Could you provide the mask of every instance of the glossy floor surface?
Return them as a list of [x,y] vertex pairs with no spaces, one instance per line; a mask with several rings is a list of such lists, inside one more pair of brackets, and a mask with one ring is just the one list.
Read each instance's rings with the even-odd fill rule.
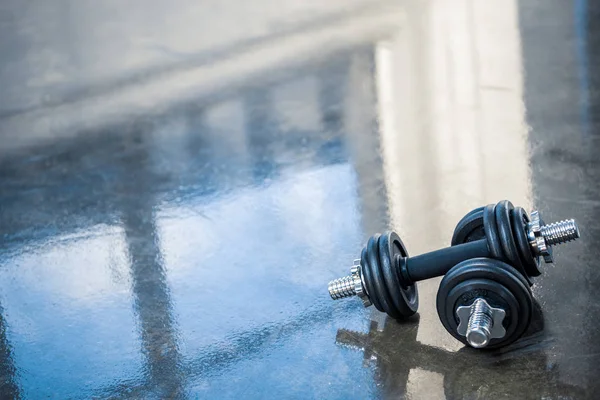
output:
[[[192,20],[181,21],[182,36],[151,36],[93,9],[95,2],[62,2],[65,13],[25,7],[17,0],[0,5],[3,21],[0,45],[7,51],[0,64],[3,88],[0,126],[0,398],[167,398],[246,399],[250,398],[595,399],[600,396],[599,284],[600,148],[600,9],[585,0],[412,1],[366,2],[339,12],[339,4],[320,11],[316,2],[307,19],[285,33],[269,22],[259,38],[221,52],[187,46],[201,56],[183,60],[137,59],[143,66],[165,61],[155,72],[133,77],[122,71],[135,67],[110,51],[144,51],[145,44],[173,50],[190,32]],[[400,233],[412,255],[448,245],[456,222],[472,208],[505,198],[542,212],[546,220],[577,218],[583,239],[555,250],[555,265],[546,267],[532,289],[540,307],[527,336],[508,348],[487,353],[464,348],[443,329],[434,307],[439,278],[420,284],[421,310],[411,321],[399,323],[361,305],[358,299],[333,302],[327,292],[327,281],[346,274],[368,236],[391,228]],[[82,28],[105,18],[132,40],[104,48],[101,34],[79,43],[60,29],[72,19]],[[112,86],[94,81],[101,64],[114,59]],[[80,80],[68,85],[51,71],[65,64],[75,68]],[[45,53],[43,39],[65,44]],[[172,18],[169,31],[177,28],[182,12]]]

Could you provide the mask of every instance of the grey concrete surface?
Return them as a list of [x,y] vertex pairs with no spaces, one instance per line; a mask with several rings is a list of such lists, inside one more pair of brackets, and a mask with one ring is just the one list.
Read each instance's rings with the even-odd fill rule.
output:
[[10,0],[0,4],[0,48],[5,56],[0,71],[0,78],[5,84],[4,94],[0,102],[0,115],[11,115],[46,106],[68,102],[101,91],[105,91],[165,70],[187,64],[205,62],[208,55],[216,55],[241,49],[265,38],[284,34],[320,21],[328,21],[353,12],[364,11],[387,2],[374,0],[282,1],[262,0],[250,3],[228,0],[211,0],[199,2],[191,0],[177,0],[172,2],[135,0],[124,2],[116,0],[56,0],[52,1],[36,0],[24,2]]
[[[433,1],[398,1],[388,12],[346,12],[327,22],[300,26],[292,36],[269,32],[259,49],[241,46],[232,53],[270,54],[251,69],[241,69],[236,79],[223,71],[217,91],[196,87],[182,95],[187,69],[139,81],[114,71],[102,78],[118,89],[91,103],[85,91],[59,105],[40,103],[37,93],[18,90],[27,85],[34,62],[21,57],[28,46],[4,34],[0,77],[6,88],[0,119],[0,398],[223,398],[596,399],[600,392],[600,343],[597,339],[600,273],[597,268],[600,200],[598,114],[600,8],[588,1]],[[398,230],[412,255],[449,244],[454,224],[472,208],[504,198],[542,211],[546,219],[577,218],[583,239],[555,251],[556,265],[547,267],[532,289],[539,306],[527,335],[510,347],[488,353],[464,348],[441,327],[434,306],[439,278],[420,284],[421,310],[411,321],[399,323],[351,300],[331,302],[326,282],[345,273],[370,234],[388,229]],[[54,44],[116,59],[114,38],[104,39],[89,28],[111,22],[107,14],[90,12],[91,2],[46,12],[37,2],[27,2],[36,25],[22,15],[26,2],[5,2],[0,8],[3,33],[15,26]],[[90,21],[76,21],[91,42],[43,34],[46,28],[81,15],[83,6]],[[189,36],[193,20],[180,32],[172,32],[218,72],[225,61]],[[119,78],[130,89],[160,81],[160,96],[121,96]],[[47,93],[67,93],[74,84],[95,89],[98,81],[84,74]],[[115,98],[123,112],[113,118],[104,103]],[[67,135],[54,114],[74,116]],[[135,30],[122,15],[116,22],[129,38]],[[33,75],[43,77],[52,72],[44,60]],[[146,51],[143,44],[127,42],[133,53]],[[145,13],[138,26],[153,26]],[[339,9],[333,1],[323,13]],[[160,13],[153,2],[147,13]],[[31,54],[48,48],[43,42]],[[141,67],[156,66],[146,58]]]

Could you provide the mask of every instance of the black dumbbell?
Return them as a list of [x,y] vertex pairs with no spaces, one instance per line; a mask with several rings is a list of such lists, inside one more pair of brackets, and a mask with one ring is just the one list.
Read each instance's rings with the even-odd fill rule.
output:
[[[552,262],[551,245],[575,239],[579,236],[577,227],[573,221],[563,221],[546,226],[540,219],[539,213],[534,211],[530,219],[521,207],[514,208],[508,203],[502,202],[495,206],[491,205],[473,210],[458,223],[453,235],[451,245],[455,246],[492,237],[500,238],[501,249],[490,249],[502,254],[511,265],[489,259],[474,259],[463,262],[452,268],[445,276],[440,285],[437,297],[437,311],[442,323],[449,333],[462,342],[474,347],[485,347],[490,349],[508,345],[518,339],[529,326],[532,300],[529,286],[533,283],[531,278],[541,274],[539,267],[542,256],[545,262]],[[497,218],[502,218],[500,206],[506,206],[513,226],[527,225],[527,237],[520,236],[521,231],[516,231],[516,240],[505,240],[502,230],[495,232],[492,228],[498,225],[486,222]]]
[[532,213],[531,221],[522,208],[516,208],[507,200],[472,211],[465,216],[457,228],[453,242],[453,246],[414,257],[409,257],[404,245],[396,233],[390,232],[381,235],[377,234],[371,237],[362,252],[360,262],[351,269],[351,275],[330,282],[328,286],[330,295],[334,300],[356,295],[362,299],[365,306],[373,304],[377,309],[397,319],[406,319],[418,310],[418,293],[416,282],[446,274],[452,268],[463,261],[478,258],[493,258],[516,266],[530,285],[532,277],[539,273],[538,264],[541,255],[547,262],[551,261],[550,246],[579,238],[579,232],[574,220],[563,221],[549,225],[543,225],[537,212]]
[[[537,211],[532,212],[531,219],[521,207],[514,208],[510,202],[503,201],[495,205],[477,208],[469,213],[457,224],[451,242],[452,246],[489,239],[491,253],[493,258],[504,260],[519,270],[531,286],[532,278],[542,274],[539,268],[542,257],[547,264],[553,262],[552,245],[566,242],[578,238],[580,234],[574,220],[567,220],[545,225]],[[509,225],[514,226],[526,226],[526,230],[518,229],[512,229],[514,239],[501,228]],[[509,212],[507,219],[506,214],[507,208]],[[503,222],[496,223],[497,219]]]
[[476,258],[461,262],[448,271],[442,280],[438,291],[436,304],[439,317],[443,325],[450,334],[460,341],[473,347],[491,349],[509,345],[521,337],[529,328],[533,311],[533,298],[528,282],[522,274],[511,266],[501,261],[487,258]]

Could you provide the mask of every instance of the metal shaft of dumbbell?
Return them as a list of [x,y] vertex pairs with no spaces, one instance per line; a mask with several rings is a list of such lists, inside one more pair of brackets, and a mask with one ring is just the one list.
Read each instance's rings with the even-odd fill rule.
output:
[[402,275],[404,283],[409,284],[443,275],[458,263],[468,259],[483,257],[491,257],[491,253],[489,248],[487,239],[482,239],[473,242],[445,248],[411,257],[403,258],[399,258],[397,267]]

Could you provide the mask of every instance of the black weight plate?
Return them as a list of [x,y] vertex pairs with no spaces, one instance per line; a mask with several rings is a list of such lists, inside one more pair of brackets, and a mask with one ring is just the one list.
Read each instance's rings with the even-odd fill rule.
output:
[[530,287],[532,284],[523,265],[518,249],[513,236],[513,229],[511,219],[511,213],[514,207],[508,200],[503,200],[498,203],[495,208],[495,213],[497,226],[497,230],[499,235],[504,253],[504,260],[519,271],[527,280]]
[[482,294],[488,292],[494,292],[489,297],[493,304],[495,298],[503,299],[507,306],[507,314],[510,318],[506,337],[499,339],[494,339],[485,349],[491,349],[507,345],[518,339],[527,329],[530,323],[533,309],[533,299],[527,281],[517,270],[505,263],[497,260],[484,258],[476,258],[459,263],[447,273],[440,284],[437,296],[437,311],[443,325],[455,338],[466,344],[466,339],[456,332],[458,324],[455,313],[457,301],[463,294],[467,296],[478,291]]
[[507,334],[502,338],[496,338],[492,339],[486,348],[491,349],[499,347],[512,342],[520,337],[523,332],[518,332],[520,315],[520,310],[518,301],[508,289],[502,285],[492,280],[486,279],[470,279],[456,285],[448,294],[446,301],[446,311],[448,318],[454,317],[454,321],[449,319],[450,324],[453,328],[453,336],[465,344],[467,344],[466,338],[455,332],[459,322],[457,315],[453,311],[460,306],[468,306],[472,304],[475,298],[483,296],[490,306],[505,309],[506,315],[503,324]]
[[369,264],[371,283],[374,289],[373,297],[375,297],[379,302],[382,308],[380,310],[395,318],[399,317],[395,311],[391,297],[385,283],[380,264],[379,250],[378,243],[381,236],[378,233],[370,238],[367,244],[367,259]]
[[491,204],[486,206],[483,211],[484,226],[486,237],[488,241],[489,249],[492,257],[496,259],[503,259],[503,251],[502,246],[499,235],[496,225],[497,225],[495,213],[495,205]]
[[460,220],[455,229],[452,237],[451,244],[453,246],[485,238],[485,232],[483,224],[483,213],[484,207],[480,207],[471,211]]
[[515,239],[521,258],[523,264],[528,276],[533,277],[539,276],[541,272],[539,268],[541,259],[538,257],[534,257],[531,251],[526,232],[526,228],[529,218],[523,208],[517,207],[512,211],[511,220]]
[[[363,283],[365,284],[368,295],[370,300],[377,310],[385,312],[380,302],[373,283],[374,279],[372,271],[373,269],[370,263],[368,255],[367,247],[364,247],[361,253],[361,270],[363,277]],[[379,233],[375,237],[379,238]]]
[[405,319],[415,314],[418,308],[418,292],[416,284],[411,285],[406,287],[400,284],[397,268],[394,261],[398,256],[403,257],[408,257],[406,249],[399,236],[393,232],[382,235],[379,239],[379,247],[380,267],[384,276],[387,286],[390,290],[390,295],[399,317],[395,318]]

